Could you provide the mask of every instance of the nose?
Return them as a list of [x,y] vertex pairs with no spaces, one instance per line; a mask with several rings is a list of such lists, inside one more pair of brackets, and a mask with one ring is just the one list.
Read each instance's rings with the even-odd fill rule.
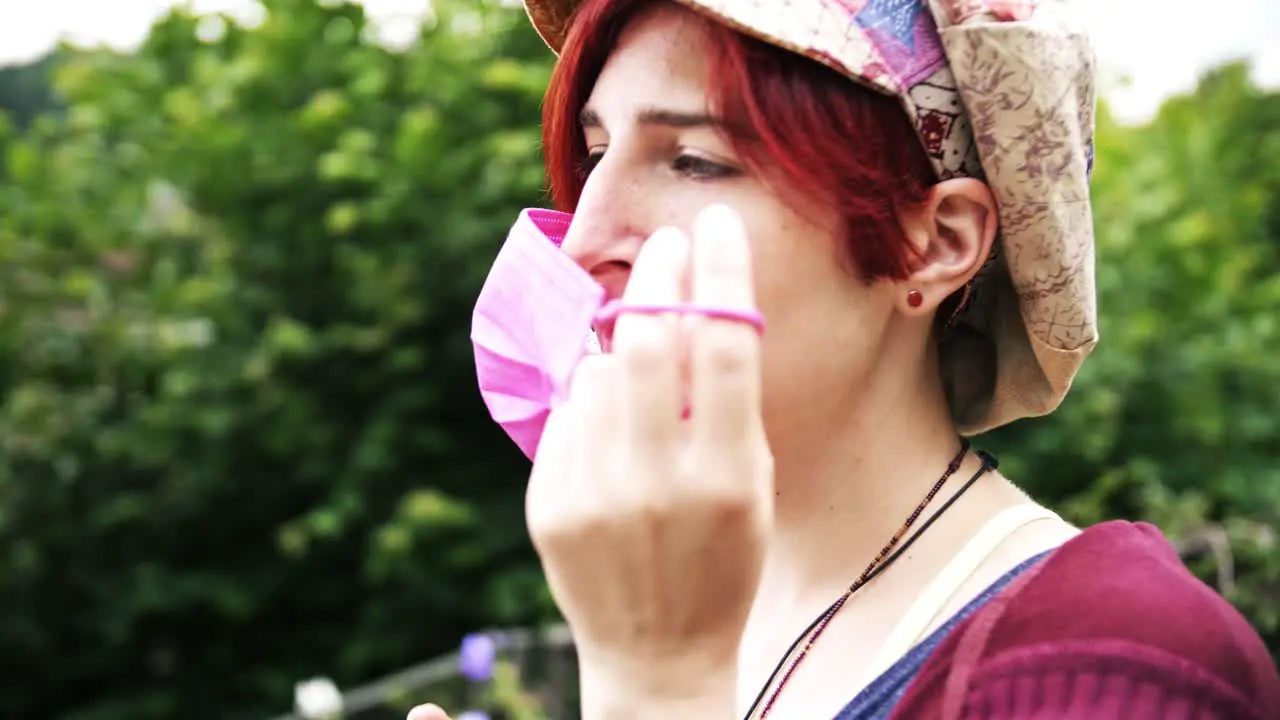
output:
[[646,236],[639,221],[640,208],[636,202],[624,199],[638,197],[633,188],[627,189],[627,178],[607,166],[608,162],[601,162],[589,177],[582,192],[571,224],[562,244],[562,249],[605,288],[607,301],[621,297],[635,259]]

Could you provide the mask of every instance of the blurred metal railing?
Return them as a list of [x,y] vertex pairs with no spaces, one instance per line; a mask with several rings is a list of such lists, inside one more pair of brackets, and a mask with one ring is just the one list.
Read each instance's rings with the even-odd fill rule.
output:
[[[520,672],[522,681],[538,695],[548,717],[554,720],[577,720],[577,673],[572,638],[566,625],[555,625],[540,629],[512,629],[484,633],[496,640],[503,658],[511,662]],[[437,694],[433,689],[452,682],[461,683],[460,652],[455,651],[341,693],[342,718],[349,720],[380,712],[380,717],[366,720],[400,717],[413,705],[423,702],[446,702],[447,691]],[[1234,590],[1234,558],[1225,529],[1215,524],[1207,524],[1180,537],[1171,538],[1179,555],[1188,562],[1207,557],[1212,559],[1216,575],[1216,589],[1223,594]],[[271,720],[310,720],[297,712],[277,716]],[[550,651],[550,657],[530,658],[536,651]]]
[[[575,720],[577,704],[566,701],[570,695],[576,695],[576,668],[569,668],[573,645],[569,629],[562,624],[539,629],[513,629],[485,632],[496,641],[501,655],[518,669],[522,676],[534,675],[533,685],[542,687],[543,692],[538,692],[548,716],[557,720]],[[431,688],[460,680],[460,651],[454,651],[341,693],[341,717],[346,720],[379,711],[383,714],[398,713],[400,718],[412,705],[422,702],[443,702],[431,692]],[[273,720],[310,720],[296,712],[276,716]],[[541,658],[541,662],[532,661],[531,656],[540,651],[550,651],[551,658]]]

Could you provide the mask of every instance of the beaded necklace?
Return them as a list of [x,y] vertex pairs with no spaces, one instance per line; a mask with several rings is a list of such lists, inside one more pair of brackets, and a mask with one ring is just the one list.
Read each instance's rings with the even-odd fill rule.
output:
[[[787,683],[834,617],[855,593],[883,571],[900,556],[967,490],[984,474],[998,466],[997,460],[987,453],[979,451],[982,464],[975,474],[953,495],[894,553],[894,549],[948,480],[959,468],[970,448],[968,440],[962,440],[961,450],[951,461],[946,470],[922,500],[859,576],[839,598],[813,621],[794,641],[773,671],[745,716],[744,720],[765,720]],[[786,670],[762,708],[761,702],[785,666]],[[786,662],[794,656],[794,661]],[[803,641],[803,646],[796,652]]]

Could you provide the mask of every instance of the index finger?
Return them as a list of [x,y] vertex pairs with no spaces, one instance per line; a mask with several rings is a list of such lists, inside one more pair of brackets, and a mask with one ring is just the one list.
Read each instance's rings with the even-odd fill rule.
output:
[[[614,329],[613,350],[624,369],[619,378],[629,449],[645,459],[657,459],[663,452],[673,450],[678,441],[681,394],[680,374],[681,350],[676,316],[629,311],[617,318]],[[660,228],[646,241],[636,260],[623,295],[623,305],[639,308],[671,308],[676,311],[681,304],[689,259],[689,243],[684,234],[675,228]]]
[[[761,396],[761,341],[757,328],[748,322],[736,319],[697,317],[692,337],[692,428],[694,444],[707,448],[748,443],[757,435],[760,422]],[[717,204],[702,211],[695,222],[693,243],[692,292],[694,305],[751,314],[756,313],[750,246],[740,217],[728,207]]]

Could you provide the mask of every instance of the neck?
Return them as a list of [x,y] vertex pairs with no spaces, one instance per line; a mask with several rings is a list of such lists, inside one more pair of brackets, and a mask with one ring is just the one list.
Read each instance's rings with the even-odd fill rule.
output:
[[[776,462],[775,532],[769,550],[764,580],[775,591],[798,600],[811,592],[826,594],[849,584],[889,541],[941,477],[961,449],[941,387],[923,380],[930,375],[923,368],[915,378],[887,372],[857,385],[857,397],[829,398],[822,412],[806,411],[806,428],[790,424],[783,438],[770,438]],[[982,463],[971,451],[917,521],[916,527],[976,472]]]

